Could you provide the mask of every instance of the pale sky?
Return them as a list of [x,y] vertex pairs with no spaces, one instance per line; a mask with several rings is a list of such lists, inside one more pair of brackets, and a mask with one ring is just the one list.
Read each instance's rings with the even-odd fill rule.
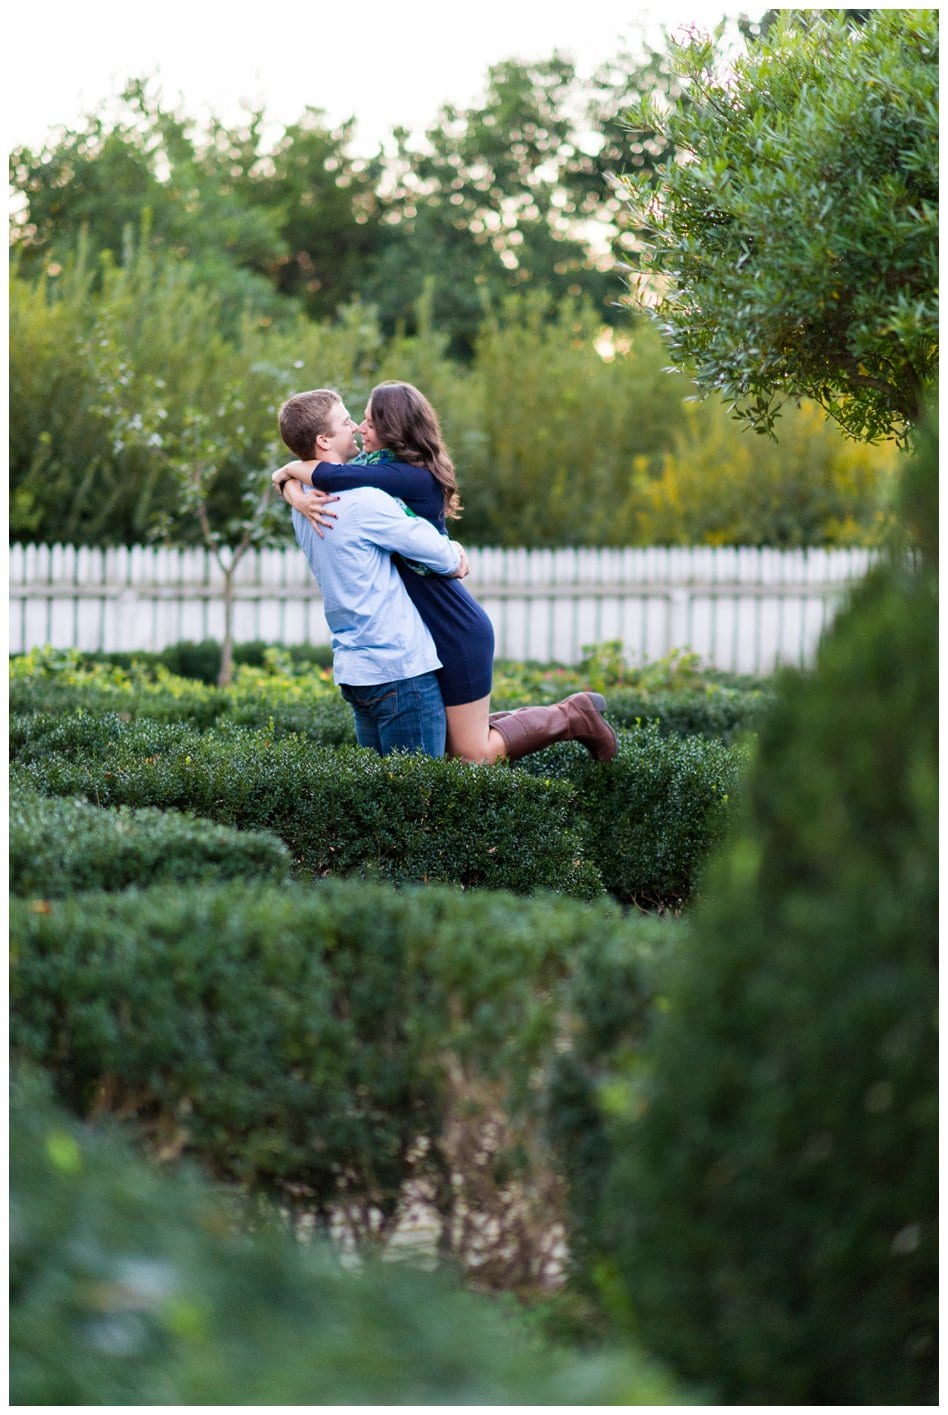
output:
[[7,146],[39,143],[51,130],[101,106],[130,77],[154,77],[165,104],[199,120],[211,112],[228,123],[240,120],[244,105],[261,106],[277,125],[296,120],[308,104],[323,108],[332,124],[355,114],[358,123],[353,148],[358,155],[369,155],[397,124],[421,132],[445,100],[467,107],[482,95],[488,66],[507,58],[546,59],[558,50],[574,60],[585,75],[624,44],[634,48],[641,26],[711,28],[725,12],[761,14],[765,5],[667,4],[642,8],[613,0],[476,0],[464,5],[403,0],[373,1],[277,0],[252,5],[170,0],[157,7],[130,0],[48,0],[8,5],[5,23]]

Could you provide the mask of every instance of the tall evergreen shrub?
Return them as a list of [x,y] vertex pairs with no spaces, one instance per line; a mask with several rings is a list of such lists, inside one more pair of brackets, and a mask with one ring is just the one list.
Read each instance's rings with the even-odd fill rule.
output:
[[611,1145],[605,1201],[586,1221],[603,1263],[614,1259],[628,1322],[684,1375],[712,1383],[721,1401],[744,1403],[909,1404],[935,1401],[937,1137],[936,1108],[936,737],[935,452],[931,446],[914,474],[909,514],[920,550],[914,564],[901,555],[867,579],[824,643],[815,673],[785,678],[779,702],[764,721],[740,830],[708,875],[706,895],[664,981],[664,1003],[641,1065],[632,1071],[615,1055],[601,1059],[598,1113]]

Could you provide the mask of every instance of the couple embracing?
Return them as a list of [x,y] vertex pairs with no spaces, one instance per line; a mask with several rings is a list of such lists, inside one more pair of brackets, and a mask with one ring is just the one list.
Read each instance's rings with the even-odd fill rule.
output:
[[461,514],[456,475],[433,406],[412,384],[392,381],[375,386],[358,428],[337,392],[323,388],[294,395],[279,410],[281,436],[298,458],[273,474],[274,484],[291,507],[297,539],[320,586],[332,638],[334,680],[353,709],[358,743],[384,754],[400,749],[452,755],[475,763],[511,762],[558,741],[577,740],[598,760],[609,761],[617,754],[616,734],[603,717],[604,699],[597,693],[579,692],[552,706],[530,707],[507,713],[489,713],[495,636],[488,616],[461,582],[469,570],[464,549],[447,537],[447,520]]

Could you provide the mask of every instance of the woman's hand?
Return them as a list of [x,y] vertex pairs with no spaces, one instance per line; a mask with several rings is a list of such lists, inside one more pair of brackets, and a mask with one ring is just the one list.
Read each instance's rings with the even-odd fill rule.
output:
[[450,578],[465,578],[469,573],[469,566],[468,559],[463,547],[455,543],[456,547],[460,553],[460,560],[458,568]]
[[272,483],[279,490],[290,477],[311,487],[312,484],[312,474],[318,464],[316,460],[309,460],[305,461],[295,460],[284,465],[272,474]]
[[282,494],[287,503],[307,518],[319,536],[323,538],[325,529],[331,530],[337,513],[325,509],[328,504],[336,501],[339,497],[315,489],[306,492],[297,480],[291,477],[284,481]]

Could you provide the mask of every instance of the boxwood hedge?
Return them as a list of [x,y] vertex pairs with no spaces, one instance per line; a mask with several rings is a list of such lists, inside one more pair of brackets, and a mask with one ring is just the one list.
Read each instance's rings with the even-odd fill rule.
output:
[[629,727],[654,722],[664,734],[699,735],[730,743],[739,740],[742,735],[755,731],[773,696],[772,689],[740,689],[723,685],[709,684],[703,688],[669,690],[659,693],[644,693],[631,688],[615,688],[608,691],[608,716],[614,725]]
[[45,797],[16,779],[11,786],[9,822],[9,862],[11,891],[22,897],[60,898],[86,889],[119,890],[166,881],[180,885],[229,879],[284,880],[292,864],[286,847],[272,833],[240,831],[158,808],[101,808],[84,801]]
[[148,671],[136,661],[129,670],[90,661],[76,652],[46,650],[14,659],[9,699],[11,713],[86,714],[94,716],[113,713],[126,722],[145,717],[155,721],[184,724],[204,731],[218,724],[257,726],[278,735],[301,733],[323,745],[355,743],[352,712],[336,689],[321,677],[273,678],[260,674],[245,682],[240,678],[226,689],[173,674],[158,662]]
[[11,1109],[11,1281],[9,1359],[11,1398],[15,1406],[244,1405],[682,1404],[689,1399],[655,1363],[628,1349],[589,1356],[545,1344],[515,1305],[464,1292],[446,1273],[420,1273],[401,1264],[368,1262],[360,1272],[344,1271],[320,1242],[301,1246],[272,1224],[236,1225],[241,1215],[192,1174],[160,1175],[132,1154],[117,1132],[91,1133],[54,1108],[34,1077],[18,1079]]
[[[498,1191],[522,1171],[539,1122],[540,1083],[558,1042],[558,988],[587,951],[624,949],[630,954],[675,936],[675,922],[624,916],[613,905],[438,888],[411,890],[327,880],[318,887],[227,885],[79,895],[71,899],[12,901],[10,914],[13,1057],[48,1068],[60,1099],[81,1116],[107,1112],[136,1116],[152,1152],[169,1159],[192,1154],[213,1174],[280,1197],[326,1219],[333,1204],[355,1201],[372,1208],[383,1223],[397,1215],[408,1179],[427,1178],[446,1224],[479,1172],[494,1172]],[[485,1122],[507,1137],[497,1144],[481,1133]],[[478,1131],[474,1141],[462,1144],[464,1127]]]
[[511,888],[525,893],[542,887],[589,898],[604,886],[623,904],[678,909],[692,897],[704,859],[726,832],[744,767],[744,751],[706,738],[663,735],[656,723],[619,733],[620,751],[612,764],[595,763],[576,744],[563,744],[522,760],[515,768],[486,767],[407,756],[383,759],[359,748],[319,748],[300,738],[225,726],[203,734],[181,723],[124,722],[115,715],[79,714],[32,714],[14,717],[10,728],[12,754],[39,789],[55,794],[82,794],[98,804],[152,805],[184,810],[242,828],[272,830],[288,845],[301,872],[311,876],[358,873],[379,879],[458,882],[468,887]]
[[620,902],[650,909],[680,909],[694,895],[705,860],[726,835],[748,758],[747,750],[702,737],[666,735],[655,722],[619,733],[620,749],[616,760],[605,767],[566,743],[525,758],[517,765],[521,771],[547,779],[568,782],[575,792],[577,809],[585,823],[586,849],[600,870],[605,886]]
[[523,893],[549,888],[588,899],[603,891],[599,874],[585,853],[570,785],[538,781],[525,774],[412,755],[383,758],[363,748],[318,748],[300,737],[275,738],[268,732],[233,727],[202,734],[180,723],[123,722],[113,715],[99,717],[32,714],[11,722],[11,748],[36,787],[53,795],[82,795],[99,805],[158,806],[191,812],[228,825],[275,832],[290,849],[300,876],[357,875],[400,883],[445,881],[470,887],[511,888]]
[[[59,656],[35,654],[16,660],[9,699],[11,712],[115,712],[127,720],[145,717],[168,722],[182,721],[203,729],[225,722],[267,728],[278,733],[301,732],[324,745],[355,742],[351,711],[333,685],[315,677],[240,677],[227,689],[171,674],[156,663],[148,673],[137,662],[121,673],[74,656],[62,664]],[[709,684],[703,687],[650,692],[620,687],[607,689],[609,718],[615,726],[631,728],[655,721],[663,733],[694,734],[729,742],[754,729],[772,694],[766,691]],[[498,706],[517,708],[521,700],[498,700]]]

